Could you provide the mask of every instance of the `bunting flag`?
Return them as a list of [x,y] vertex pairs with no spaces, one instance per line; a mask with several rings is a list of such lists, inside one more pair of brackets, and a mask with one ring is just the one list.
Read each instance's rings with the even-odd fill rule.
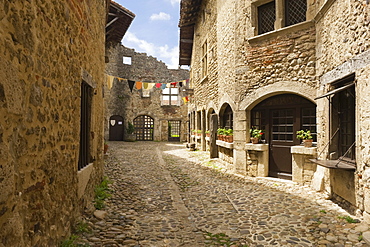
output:
[[[163,90],[167,88],[176,87],[182,87],[188,85],[189,79],[184,80],[176,82],[164,83],[159,83],[143,82],[130,80],[123,78],[113,76],[106,74],[106,82],[108,89],[112,89],[114,83],[114,79],[116,79],[120,82],[123,81],[127,82],[131,92],[133,91],[134,87],[138,90],[142,89],[143,90],[150,90],[153,88],[161,89]],[[189,102],[189,98],[188,97],[184,98],[183,97],[184,103]]]
[[138,89],[138,90],[142,88],[142,82],[136,82],[136,89]]
[[106,77],[107,81],[107,85],[110,90],[113,86],[113,81],[115,77],[113,76],[107,75],[107,79]]
[[131,93],[133,89],[135,84],[135,81],[129,80],[127,80],[129,85],[129,86]]

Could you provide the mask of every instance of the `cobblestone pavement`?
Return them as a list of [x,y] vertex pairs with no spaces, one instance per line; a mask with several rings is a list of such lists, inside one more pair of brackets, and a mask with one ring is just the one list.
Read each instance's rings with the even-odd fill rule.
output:
[[92,233],[85,233],[82,240],[92,246],[184,246],[188,247],[207,246],[343,246],[368,246],[362,238],[362,232],[369,231],[369,226],[363,223],[348,223],[346,219],[351,219],[347,213],[320,194],[312,192],[307,188],[285,181],[261,178],[246,178],[230,174],[218,159],[210,160],[207,153],[199,151],[192,152],[187,150],[183,144],[156,142],[109,142],[109,154],[106,160],[106,174],[111,181],[112,197],[108,199],[104,210],[107,214],[102,220],[88,214],[85,219],[92,229]]

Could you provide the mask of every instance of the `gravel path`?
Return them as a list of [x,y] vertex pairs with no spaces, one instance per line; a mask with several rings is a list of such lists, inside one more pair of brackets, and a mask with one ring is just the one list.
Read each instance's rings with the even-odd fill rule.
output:
[[110,142],[109,154],[106,159],[106,174],[113,182],[110,186],[113,196],[107,200],[105,209],[106,216],[98,218],[87,214],[85,219],[93,231],[83,234],[82,241],[92,246],[175,246],[197,247],[202,246],[334,246],[368,246],[362,239],[362,232],[369,231],[369,226],[363,223],[349,223],[343,218],[350,215],[322,195],[288,181],[264,178],[248,178],[233,175],[216,159],[210,160],[207,153],[198,151],[194,152],[188,151],[183,144],[156,142]]

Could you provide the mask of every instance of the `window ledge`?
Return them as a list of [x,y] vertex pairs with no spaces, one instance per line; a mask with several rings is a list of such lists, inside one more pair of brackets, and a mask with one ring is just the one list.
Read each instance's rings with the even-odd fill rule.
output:
[[252,37],[245,39],[250,43],[256,43],[260,42],[260,41],[290,33],[309,28],[314,26],[314,22],[310,20],[308,21],[302,22],[297,24],[286,27],[262,34],[257,36]]
[[246,143],[245,146],[245,150],[260,151],[268,151],[269,147],[269,144],[258,144]]
[[233,149],[233,143],[231,143],[219,140],[216,140],[216,145],[226,148],[231,149]]
[[313,155],[314,157],[317,153],[317,147],[312,147],[296,146],[292,146],[291,149],[291,153],[294,154],[309,155]]
[[354,171],[356,170],[356,166],[353,164],[346,162],[342,160],[326,160],[310,159],[310,161],[324,167],[332,169],[352,170]]

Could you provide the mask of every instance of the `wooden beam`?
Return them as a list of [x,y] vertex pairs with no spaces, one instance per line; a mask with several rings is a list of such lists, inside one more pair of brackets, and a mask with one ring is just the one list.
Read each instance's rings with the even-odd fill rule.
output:
[[119,19],[119,17],[116,17],[106,25],[106,28]]
[[193,40],[191,39],[180,39],[180,42],[187,43],[193,43]]

